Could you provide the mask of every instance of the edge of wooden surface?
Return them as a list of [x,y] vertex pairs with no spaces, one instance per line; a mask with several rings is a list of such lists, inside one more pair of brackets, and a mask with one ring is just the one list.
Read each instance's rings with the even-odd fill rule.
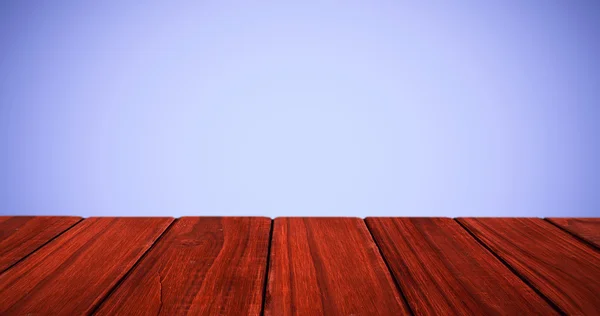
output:
[[379,254],[383,261],[387,269],[387,271],[391,276],[394,283],[396,287],[396,289],[399,293],[407,308],[410,315],[415,315],[413,307],[410,303],[400,284],[398,280],[394,274],[392,269],[389,263],[382,250],[380,245],[377,241],[367,220],[367,218],[377,218],[375,217],[365,217],[362,221],[366,227],[373,242],[376,246]]
[[[136,313],[170,315],[182,312],[181,308],[192,314],[241,314],[259,315],[263,301],[262,295],[264,287],[271,220],[267,218],[251,217],[186,217],[178,220],[172,227],[155,245],[122,283],[97,311],[97,315],[129,314]],[[163,297],[170,298],[163,301]]]
[[[533,288],[539,291],[539,295],[545,298],[563,314],[578,314],[598,308],[598,300],[588,300],[591,292],[589,286],[597,287],[597,283],[576,282],[568,284],[574,289],[574,293],[562,290],[565,285],[561,283],[560,285],[551,277],[540,277],[538,273],[545,273],[552,271],[551,275],[557,277],[556,266],[552,265],[545,261],[540,264],[532,264],[528,256],[533,254],[519,255],[508,249],[516,247],[526,252],[536,249],[535,258],[544,254],[548,257],[547,251],[552,251],[549,259],[554,260],[562,255],[566,261],[573,263],[576,270],[585,266],[589,273],[591,268],[596,274],[600,271],[588,260],[600,258],[598,251],[560,228],[541,218],[533,217],[518,217],[496,218],[493,226],[505,226],[509,221],[513,224],[504,228],[514,236],[508,237],[503,236],[499,237],[494,236],[494,229],[489,226],[482,228],[482,224],[476,224],[485,222],[485,218],[471,217],[462,217],[454,219],[466,228],[478,240],[504,261],[506,265],[514,267],[513,273],[520,277]],[[527,239],[538,238],[536,243],[518,241],[525,232],[533,234]],[[568,270],[564,261],[554,261],[558,267]],[[586,278],[590,275],[581,272],[574,275],[581,282],[580,278]],[[551,234],[559,239],[548,240],[548,234]],[[559,279],[570,280],[561,275]],[[521,257],[530,262],[521,262]],[[523,227],[515,229],[516,224]],[[507,222],[498,222],[504,218]],[[581,297],[583,291],[587,295]],[[519,248],[521,244],[526,248]],[[509,238],[505,243],[504,238]],[[573,297],[578,297],[574,302]],[[540,230],[546,231],[542,234]],[[497,231],[505,231],[501,229]],[[555,250],[558,246],[559,250]]]
[[91,310],[90,315],[94,315],[100,308],[114,293],[121,285],[131,274],[135,269],[157,244],[163,237],[174,225],[180,218],[174,218],[173,220],[153,242],[150,246],[138,259],[126,273],[117,282],[98,303],[95,307]]
[[568,220],[572,219],[587,220],[593,219],[598,221],[600,224],[600,218],[586,217],[587,218],[575,217],[552,217],[550,218],[542,218],[547,222],[567,233],[582,242],[597,250],[600,250],[600,242],[596,242],[593,240],[587,239],[590,237],[585,236],[579,232],[574,231],[574,229],[570,229],[559,222],[562,220]]
[[549,298],[545,295],[535,286],[526,278],[520,273],[511,265],[494,251],[485,243],[481,240],[467,227],[458,219],[469,217],[458,217],[452,219],[460,226],[475,240],[490,253],[495,257],[515,275],[519,278],[539,296],[545,300],[551,307],[563,315],[565,313]]
[[[266,301],[265,315],[288,315],[313,312],[322,313],[327,311],[334,314],[338,312],[360,311],[381,314],[381,305],[374,303],[373,297],[377,297],[378,302],[395,302],[393,306],[399,314],[409,313],[409,308],[397,286],[396,281],[390,272],[370,232],[363,219],[358,217],[318,217],[277,217],[274,221],[274,230],[273,237],[271,242],[278,252],[271,252],[272,267],[277,265],[290,266],[288,270],[276,272],[273,268],[269,271],[267,291]],[[347,273],[352,272],[357,278],[339,283],[342,277],[335,267],[345,260],[350,259],[354,256],[340,250],[345,256],[334,260],[330,255],[322,255],[334,253],[330,247],[341,247],[343,243],[335,242],[346,233],[358,238],[348,238],[345,242],[361,242],[363,247],[357,247],[365,253],[373,253],[372,261],[367,262],[358,269],[356,261],[350,261]],[[322,297],[331,289],[332,283],[334,288],[348,286],[357,283],[376,283],[383,286],[375,288],[377,294],[370,293],[370,299],[349,300],[347,304],[334,304],[343,301],[341,296],[337,294],[330,298]],[[306,291],[306,278],[312,278],[318,283],[323,281],[326,285],[310,291],[313,300],[321,300],[321,304],[310,305],[311,298],[306,297],[302,299],[302,304],[290,305],[285,305],[281,299],[294,301],[292,293],[284,295],[278,287],[285,287],[300,282]],[[327,222],[335,219],[337,226],[356,226],[350,230],[338,230],[334,237],[326,232],[332,228]],[[305,261],[315,262],[317,266],[325,264],[329,269],[317,269],[320,273],[304,271],[318,268],[311,264],[298,263],[300,257]],[[303,237],[296,240],[296,244],[288,244],[289,229]],[[294,261],[287,255],[288,251],[283,251],[291,246],[299,255]],[[329,236],[317,244],[311,241],[315,234]],[[356,274],[357,269],[374,275],[380,273],[378,278],[365,277],[362,273]],[[286,278],[285,274],[293,272],[302,278]],[[280,233],[283,237],[276,242],[276,237]],[[344,245],[345,249],[350,249],[356,246]],[[328,274],[330,269],[336,270],[335,274]],[[277,300],[273,299],[273,293],[277,293]],[[324,278],[324,274],[332,277]],[[353,293],[354,299],[358,293]],[[313,251],[313,247],[320,248]],[[343,299],[348,300],[348,296]]]
[[[456,218],[450,217],[418,217],[406,216],[402,217],[388,216],[383,217],[375,216],[369,216],[365,218],[365,223],[371,232],[373,228],[368,223],[374,220],[405,219],[447,219],[456,223],[458,228],[466,232],[467,235],[476,243],[483,247],[484,251],[488,252],[493,257],[498,260],[499,263],[505,267],[525,285],[529,289],[544,302],[548,304],[547,306],[558,313],[562,313],[562,311],[548,298],[529,282],[525,279],[511,266],[478,238]],[[414,316],[415,314],[413,311],[417,308],[412,306],[413,302],[408,298],[400,284],[401,282],[397,279],[391,266],[387,264],[391,274],[397,283],[400,291],[404,297]],[[380,244],[374,239],[379,249],[380,249],[381,255],[386,262],[388,260],[384,254]],[[496,217],[486,217],[489,218],[498,218]]]
[[9,216],[1,215],[0,219],[5,218],[34,218],[38,217],[45,218],[55,218],[60,219],[60,218],[77,220],[70,225],[54,235],[54,236],[43,242],[39,245],[11,264],[4,268],[0,271],[0,275],[6,272],[45,246],[65,233],[83,221],[84,219],[83,217],[75,216],[18,216]]
[[22,215],[0,214],[0,218],[17,217],[24,217],[28,218],[41,217],[55,218],[53,217],[74,218],[84,219],[93,218],[171,218],[175,219],[188,218],[234,218],[238,217],[257,218],[265,218],[273,220],[279,218],[320,218],[324,219],[333,218],[354,218],[363,220],[369,218],[441,218],[460,219],[464,218],[491,219],[511,218],[534,219],[550,220],[557,219],[595,219],[600,220],[600,217],[550,217],[528,216],[458,216],[454,217],[450,216],[379,216],[375,215],[371,216],[321,216],[317,215],[305,216],[277,216],[273,217],[260,215],[229,215],[225,216],[212,214],[204,215],[167,216],[95,216],[60,215]]
[[[492,216],[482,217],[451,217],[429,216],[369,216],[365,217],[351,216],[279,216],[275,217],[261,216],[209,216],[183,216],[179,217],[157,216],[140,216],[140,218],[148,217],[161,218],[172,218],[173,220],[167,227],[117,283],[114,285],[92,310],[92,314],[98,310],[107,300],[123,283],[140,263],[179,219],[186,218],[208,218],[221,217],[219,218],[236,217],[264,218],[270,220],[270,228],[268,240],[268,249],[263,288],[262,303],[260,310],[262,316],[265,312],[267,291],[269,279],[269,272],[272,267],[271,256],[272,249],[274,224],[276,219],[285,218],[306,218],[321,219],[342,218],[357,219],[361,221],[366,228],[371,239],[377,248],[378,253],[384,263],[386,268],[394,283],[397,292],[400,296],[411,314],[415,314],[411,305],[393,273],[389,264],[374,236],[371,228],[366,220],[370,218],[448,218],[456,222],[463,229],[478,243],[482,246],[495,257],[515,275],[556,310],[562,312],[560,308],[551,300],[543,294],[525,278],[488,246],[477,237],[460,221],[460,219],[471,218],[485,219],[490,218],[523,218],[540,219],[575,238],[579,242],[598,250],[599,248],[591,242],[572,232],[552,221],[553,218],[529,217],[496,217]],[[60,236],[77,226],[86,219],[99,217],[104,218],[121,217],[119,216],[96,216],[90,217],[68,216],[46,216],[24,215],[10,216],[12,215],[1,215],[0,217],[71,217],[78,218],[79,220],[55,236],[38,247],[16,262],[4,270],[0,272],[2,274],[8,271],[27,258],[41,249]],[[135,218],[138,216],[124,216],[120,218]],[[591,217],[595,219],[600,219],[597,217]],[[576,217],[565,217],[568,218],[578,218]]]
[[[87,263],[76,262],[87,251],[95,251],[102,250],[102,247],[115,247],[114,243],[109,246],[98,246],[96,237],[113,240],[119,237],[111,226],[117,223],[121,226],[133,220],[129,217],[116,217],[98,218],[92,217],[83,220],[58,238],[36,251],[27,259],[0,276],[5,281],[9,280],[15,284],[17,292],[10,294],[18,299],[17,303],[2,306],[3,310],[10,309],[15,313],[22,311],[34,312],[43,310],[48,312],[52,310],[57,311],[62,308],[63,312],[80,314],[85,308],[86,313],[94,309],[103,299],[110,290],[130,269],[167,227],[174,219],[170,217],[145,217],[139,218],[146,221],[155,221],[156,225],[144,228],[138,225],[135,229],[144,231],[139,242],[128,249],[123,250],[121,254],[114,255],[110,252],[103,252],[102,255],[115,259],[116,257],[129,255],[127,266],[122,264],[116,265],[117,271],[113,273],[113,266],[109,266],[111,273],[120,275],[109,276],[107,268],[95,268],[95,272],[101,273],[107,286],[98,287],[100,284],[93,284],[98,291],[85,292],[89,305],[83,305],[82,300],[65,299],[64,304],[53,307],[43,307],[53,305],[46,299],[56,299],[58,294],[54,290],[58,287],[63,292],[72,296],[78,294],[71,289],[57,285],[56,281],[49,281],[52,274],[55,280],[64,280],[70,282],[81,283],[77,273],[76,275],[65,273],[66,269],[83,269]],[[52,264],[52,271],[35,274],[35,270],[45,269],[40,266],[40,262]],[[103,226],[111,227],[112,231],[108,229],[104,230],[97,227],[101,220]],[[47,259],[56,252],[60,252],[58,259]],[[92,235],[86,231],[93,226],[97,230]],[[32,300],[33,295],[43,302]],[[65,266],[64,262],[69,262],[73,263]],[[130,235],[136,233],[127,230]],[[102,267],[105,265],[95,265],[95,267]],[[73,285],[73,283],[65,283],[65,285]],[[32,292],[27,288],[36,289]],[[72,257],[75,252],[78,257]],[[65,311],[65,305],[70,305]],[[82,236],[84,240],[77,240]],[[26,276],[21,275],[26,271]],[[3,290],[9,290],[5,286]],[[8,302],[5,297],[4,303]],[[84,277],[90,279],[89,275]]]

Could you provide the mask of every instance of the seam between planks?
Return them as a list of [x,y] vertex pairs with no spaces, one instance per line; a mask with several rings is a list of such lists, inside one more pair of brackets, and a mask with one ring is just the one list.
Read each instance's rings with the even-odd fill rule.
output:
[[103,298],[101,298],[97,305],[93,307],[89,315],[94,315],[98,310],[108,299],[124,281],[129,277],[132,272],[155,246],[163,237],[174,225],[180,218],[175,218],[169,225],[155,240],[152,244],[140,257],[134,264],[125,274],[108,292]]
[[579,236],[563,227],[551,221],[547,218],[543,218],[544,221],[556,227],[570,235],[576,239],[580,242],[592,248],[597,251],[600,250],[600,248],[595,245],[592,243]]
[[380,256],[386,265],[387,271],[390,275],[395,284],[396,288],[406,305],[408,311],[411,315],[415,315],[414,311],[409,303],[407,298],[402,290],[402,289],[392,270],[377,241],[374,237],[372,233],[368,223],[365,219],[361,219],[366,227],[370,237],[376,246],[378,250]]
[[8,271],[12,268],[32,255],[42,248],[61,236],[62,235],[76,226],[84,220],[85,218],[82,217],[76,222],[71,225],[64,230],[35,249],[14,263],[2,271],[0,272],[0,276],[1,275]]
[[262,295],[262,299],[261,306],[260,315],[264,315],[265,311],[266,303],[266,299],[268,283],[268,279],[270,270],[271,250],[273,236],[274,224],[274,219],[271,219],[270,223],[269,242],[267,250],[266,266],[265,270],[266,269],[264,281]]
[[543,299],[553,308],[561,315],[566,315],[566,313],[559,308],[556,304],[542,293],[532,284],[506,261],[498,255],[487,245],[481,240],[465,225],[455,218],[452,219],[457,223],[473,238],[488,251],[514,274],[520,279],[528,286],[539,296]]

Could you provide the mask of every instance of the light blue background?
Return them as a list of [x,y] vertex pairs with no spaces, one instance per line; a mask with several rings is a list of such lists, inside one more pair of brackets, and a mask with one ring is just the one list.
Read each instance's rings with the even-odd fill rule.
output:
[[145,215],[384,216],[600,216],[600,1],[311,1],[6,1],[0,2],[0,208],[1,214]]

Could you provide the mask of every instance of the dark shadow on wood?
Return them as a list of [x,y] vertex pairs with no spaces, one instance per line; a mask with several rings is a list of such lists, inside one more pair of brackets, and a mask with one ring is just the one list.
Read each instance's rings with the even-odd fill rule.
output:
[[262,300],[260,315],[264,315],[265,310],[266,298],[268,281],[270,264],[271,250],[273,235],[274,221],[275,220],[271,219],[269,237],[269,244],[267,250],[266,269],[263,287]]

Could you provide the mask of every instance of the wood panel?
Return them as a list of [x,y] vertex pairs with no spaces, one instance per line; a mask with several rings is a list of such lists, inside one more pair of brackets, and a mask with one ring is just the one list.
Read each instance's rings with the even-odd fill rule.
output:
[[267,261],[271,220],[267,218],[232,217],[210,218],[187,217],[179,219],[117,289],[98,310],[98,315],[183,315],[187,314],[200,315],[260,315],[261,309]]
[[600,249],[600,218],[547,218],[547,220],[586,241]]
[[71,227],[82,219],[79,217],[38,217],[28,216],[6,217],[0,217],[0,273],[4,271],[55,237]]
[[494,315],[503,314],[507,315],[558,314],[552,307],[478,242],[454,220],[447,218],[367,218],[366,222],[390,267],[394,276],[400,285],[412,310],[419,315]]
[[125,274],[168,226],[172,222],[172,218],[88,218],[49,243],[0,276],[0,315],[40,314],[45,315],[80,315],[89,313]]
[[562,310],[568,314],[596,315],[600,309],[600,257],[599,253],[562,230],[541,219],[533,218],[462,218],[458,220],[493,251]]
[[408,310],[386,266],[363,221],[357,218],[277,218],[274,222],[265,310],[265,315],[398,315],[407,314]]

